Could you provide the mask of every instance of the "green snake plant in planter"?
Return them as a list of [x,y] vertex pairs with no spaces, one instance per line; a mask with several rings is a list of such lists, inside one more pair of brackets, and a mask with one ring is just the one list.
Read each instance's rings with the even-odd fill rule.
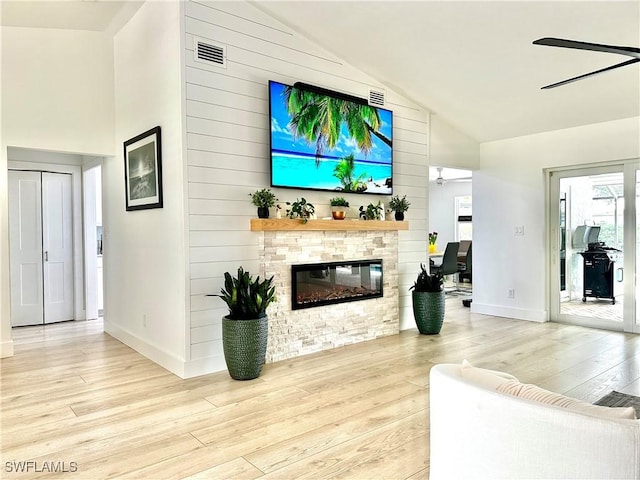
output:
[[421,271],[410,290],[412,290],[412,301],[414,318],[418,329],[421,334],[439,334],[444,321],[445,309],[445,298],[443,278],[441,273],[430,274],[422,263],[421,266]]
[[269,304],[277,300],[273,283],[273,277],[263,280],[259,276],[254,280],[251,275],[240,267],[236,277],[232,277],[227,271],[224,275],[224,287],[219,295],[227,305],[230,313],[223,318],[222,327],[224,356],[230,376],[237,380],[248,380],[256,378],[260,375],[265,359],[268,337],[268,317],[266,311]]

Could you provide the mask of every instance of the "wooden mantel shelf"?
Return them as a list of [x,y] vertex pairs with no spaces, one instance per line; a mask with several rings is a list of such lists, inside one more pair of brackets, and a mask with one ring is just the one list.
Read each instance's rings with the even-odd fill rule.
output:
[[409,230],[409,223],[404,221],[347,220],[333,220],[329,219],[309,220],[306,224],[298,219],[260,219],[253,218],[251,221],[251,231],[384,231],[405,230]]

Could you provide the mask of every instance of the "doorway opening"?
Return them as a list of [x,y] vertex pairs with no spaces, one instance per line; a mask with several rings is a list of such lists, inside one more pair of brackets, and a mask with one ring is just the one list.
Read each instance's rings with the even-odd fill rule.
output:
[[[94,223],[93,230],[94,242],[87,243],[87,223],[86,213],[91,210],[86,203],[89,192],[83,178],[85,171],[93,171],[95,183],[92,196],[94,218],[101,219],[101,179],[98,172],[104,158],[98,157],[36,150],[8,146],[7,151],[9,177],[15,172],[20,175],[32,174],[44,178],[70,178],[70,194],[66,194],[64,206],[52,213],[54,218],[71,221],[71,264],[56,269],[58,276],[65,274],[71,277],[71,287],[64,285],[65,298],[71,299],[72,305],[71,313],[53,321],[96,319],[98,315],[88,315],[87,306],[92,302],[87,297],[86,279],[92,276],[95,280],[94,296],[100,297],[102,275],[98,273],[97,253],[101,245],[97,239],[101,233],[101,221],[98,229]],[[20,294],[20,290],[14,291],[20,282],[15,280],[13,273],[10,284],[12,299],[12,313],[10,323],[15,327],[14,315],[15,295]],[[51,262],[51,251],[40,246],[34,255],[46,263],[47,259]],[[14,228],[10,221],[11,250],[16,243],[14,235],[19,238],[23,233]],[[43,325],[37,314],[27,322],[20,325]],[[61,283],[53,281],[52,293],[60,293]],[[23,271],[23,275],[37,269],[34,265],[17,269]],[[88,268],[84,260],[94,258],[94,270]],[[33,282],[40,290],[44,290],[45,282]],[[9,209],[20,203],[9,199]],[[11,251],[11,268],[13,271],[15,261],[14,255]],[[63,192],[62,187],[52,190],[55,198],[55,192]],[[48,317],[44,312],[40,318]],[[36,203],[36,196],[30,198]],[[42,211],[42,199],[40,199],[40,208]]]
[[430,267],[441,266],[444,258],[444,253],[448,244],[454,242],[458,242],[457,263],[458,270],[456,274],[445,276],[446,284],[445,289],[448,294],[468,296],[472,294],[472,235],[473,231],[472,212],[472,180],[473,172],[468,170],[438,167],[429,167],[429,232],[436,233],[436,240],[435,247],[431,247],[428,254]]
[[83,174],[84,237],[85,249],[85,287],[86,319],[95,319],[102,316],[104,300],[103,289],[103,233],[102,210],[102,168],[100,164],[84,169]]

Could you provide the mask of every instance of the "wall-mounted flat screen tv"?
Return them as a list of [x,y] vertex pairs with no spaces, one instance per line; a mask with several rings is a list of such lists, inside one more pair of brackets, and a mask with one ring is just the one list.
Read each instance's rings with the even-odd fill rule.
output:
[[371,106],[365,100],[305,84],[292,86],[270,81],[269,85],[271,146],[271,187],[278,187],[388,195],[393,194],[392,139],[392,111]]

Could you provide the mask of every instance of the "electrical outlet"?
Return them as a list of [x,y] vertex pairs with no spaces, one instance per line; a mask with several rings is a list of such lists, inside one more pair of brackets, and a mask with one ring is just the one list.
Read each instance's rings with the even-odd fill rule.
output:
[[142,319],[143,327],[145,327],[146,329],[147,325],[147,315],[145,314],[143,314],[143,321]]
[[515,290],[513,289],[508,289],[508,298],[513,299],[515,298]]
[[524,225],[520,225],[522,226],[518,226],[514,227],[514,235],[517,236],[524,236]]

